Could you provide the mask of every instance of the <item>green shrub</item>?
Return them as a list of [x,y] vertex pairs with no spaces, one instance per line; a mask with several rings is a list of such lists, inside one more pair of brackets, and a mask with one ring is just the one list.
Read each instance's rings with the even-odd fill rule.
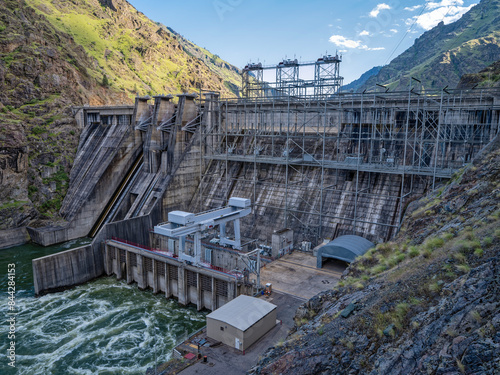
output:
[[428,250],[427,249],[432,251],[442,247],[444,244],[444,240],[441,238],[437,237],[433,237],[426,240],[423,245],[426,250]]
[[324,325],[321,325],[318,329],[317,333],[319,334],[317,335],[321,335],[320,336],[324,334]]
[[106,74],[103,74],[102,82],[102,86],[105,87],[109,87],[110,85],[108,78]]
[[415,246],[411,246],[409,250],[409,254],[410,258],[412,258],[417,257],[420,253],[419,248]]
[[31,131],[33,134],[38,135],[45,133],[47,133],[48,129],[46,127],[40,126],[34,126]]
[[442,286],[441,284],[437,282],[434,282],[428,285],[428,289],[432,292],[436,293],[440,291]]
[[386,243],[377,244],[375,249],[382,254],[387,254],[392,251],[393,247],[394,244],[390,242],[386,242]]
[[493,241],[492,237],[485,237],[483,240],[483,242],[484,246],[488,247],[492,245]]
[[441,237],[445,242],[448,241],[454,237],[453,233],[449,232],[448,232],[441,234]]
[[383,272],[387,269],[387,266],[384,264],[379,264],[371,269],[371,273],[375,275],[379,274]]
[[456,266],[457,270],[458,270],[463,273],[467,273],[470,272],[470,266],[467,264],[461,264]]

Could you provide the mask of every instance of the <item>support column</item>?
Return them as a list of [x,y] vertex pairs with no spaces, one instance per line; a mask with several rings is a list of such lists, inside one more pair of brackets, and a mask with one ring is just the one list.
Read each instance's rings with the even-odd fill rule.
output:
[[185,244],[186,240],[185,236],[183,236],[179,238],[179,258],[181,258],[181,254],[185,254]]
[[130,258],[130,254],[131,255],[129,251],[126,251],[126,257],[125,255],[126,261],[126,279],[128,284],[130,284],[134,281],[133,268],[131,264]]
[[164,263],[165,271],[164,289],[165,295],[166,298],[170,298],[172,294],[171,291],[170,275],[170,271],[167,263]]
[[145,289],[146,287],[146,278],[144,266],[143,257],[142,255],[136,254],[137,266],[137,272],[138,280],[136,280],[138,285],[139,289]]
[[197,309],[198,311],[202,310],[203,306],[203,294],[201,282],[201,276],[199,272],[197,272]]
[[153,259],[152,261],[153,275],[153,286],[152,284],[153,292],[154,294],[158,293],[159,282],[158,278],[157,265],[158,260]]
[[226,237],[226,224],[224,223],[222,223],[219,225],[220,237],[221,240]]
[[228,293],[227,298],[228,296],[228,302],[234,299],[236,291],[235,292],[236,286],[236,281],[228,280]]
[[110,259],[109,248],[107,244],[105,242],[104,247],[104,268],[106,275],[110,276]]
[[241,245],[240,226],[240,221],[241,220],[237,219],[235,220],[234,221],[235,242],[236,244],[235,248],[238,248],[236,249],[241,250]]
[[201,232],[198,231],[194,233],[194,253],[195,265],[199,265],[201,261]]
[[186,275],[185,271],[185,267],[181,264],[178,268],[178,300],[179,304],[184,305],[188,303],[187,289],[187,285],[185,275]]
[[212,291],[211,306],[211,310],[214,311],[217,309],[217,303],[216,284],[216,279],[213,277],[211,277]]
[[121,280],[123,277],[122,269],[122,265],[120,257],[120,250],[117,248],[115,248],[116,254],[116,265],[117,263],[116,272],[117,280]]

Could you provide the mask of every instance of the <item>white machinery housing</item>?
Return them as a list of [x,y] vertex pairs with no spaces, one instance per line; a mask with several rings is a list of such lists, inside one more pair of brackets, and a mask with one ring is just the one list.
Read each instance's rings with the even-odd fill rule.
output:
[[[211,229],[218,225],[220,233],[220,245],[230,245],[236,249],[241,250],[240,223],[241,218],[251,213],[251,202],[249,199],[233,197],[229,199],[228,206],[223,208],[208,211],[197,214],[181,211],[172,211],[168,213],[168,222],[157,225],[153,228],[154,233],[173,238],[179,239],[179,259],[189,262],[195,265],[200,265],[201,261],[201,233],[206,230]],[[194,235],[194,256],[186,254],[185,249],[186,235]],[[226,237],[226,223],[234,221],[234,230],[235,236],[234,240],[230,239]]]

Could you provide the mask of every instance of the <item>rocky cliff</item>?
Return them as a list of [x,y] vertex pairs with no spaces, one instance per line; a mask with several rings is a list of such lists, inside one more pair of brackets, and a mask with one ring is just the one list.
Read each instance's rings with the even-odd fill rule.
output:
[[[216,70],[214,65],[206,62],[215,59],[215,55],[190,43],[170,29],[149,19],[125,0],[25,0],[28,4],[50,21],[55,28],[72,36],[76,42],[82,46],[91,58],[93,64],[88,68],[91,75],[117,90],[130,94],[149,94],[185,92],[202,89],[219,91],[225,96],[233,96],[237,94],[237,88],[228,85],[240,82],[239,71],[228,64],[222,64],[222,69]],[[194,50],[199,52],[196,56]]]
[[69,35],[58,31],[42,16],[23,2],[2,0],[0,4],[1,9],[0,28],[0,182],[0,230],[24,226],[36,219],[50,219],[56,213],[66,189],[73,156],[78,144],[79,133],[72,115],[71,106],[87,103],[120,102],[127,99],[124,95],[104,88],[90,75],[87,67],[92,65],[92,61],[81,46]]
[[500,171],[500,140],[498,136],[471,165],[454,176],[448,183],[421,200],[413,202],[407,209],[405,222],[394,242],[380,244],[350,266],[336,289],[323,292],[300,307],[295,318],[296,326],[286,340],[269,349],[264,358],[251,370],[252,374],[500,374]]
[[387,85],[392,90],[407,90],[412,76],[419,79],[422,84],[412,83],[420,88],[427,89],[455,88],[463,75],[477,72],[500,59],[500,0],[483,0],[472,8],[458,20],[447,25],[442,22],[416,39],[413,46],[394,59],[364,83],[358,90],[373,89],[377,83]]
[[458,88],[466,89],[490,87],[500,87],[500,61],[497,61],[486,68],[482,70],[477,73],[465,74],[461,79],[457,87]]
[[[58,213],[69,183],[69,174],[78,143],[80,131],[74,120],[71,107],[87,104],[93,105],[133,103],[135,94],[160,93],[177,93],[202,89],[219,91],[227,95],[235,95],[239,79],[238,70],[204,50],[198,49],[197,56],[193,52],[198,47],[191,43],[189,49],[180,43],[178,35],[148,19],[124,0],[74,0],[68,1],[0,0],[0,231],[30,225],[35,226],[58,222],[60,218]],[[204,62],[215,61],[216,67]]]

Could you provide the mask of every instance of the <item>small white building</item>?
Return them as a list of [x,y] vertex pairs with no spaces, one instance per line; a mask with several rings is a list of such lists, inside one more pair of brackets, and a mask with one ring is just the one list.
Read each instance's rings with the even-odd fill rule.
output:
[[276,325],[276,312],[277,306],[261,299],[243,295],[240,295],[207,316],[207,336],[212,339],[216,340],[242,351],[248,348]]

